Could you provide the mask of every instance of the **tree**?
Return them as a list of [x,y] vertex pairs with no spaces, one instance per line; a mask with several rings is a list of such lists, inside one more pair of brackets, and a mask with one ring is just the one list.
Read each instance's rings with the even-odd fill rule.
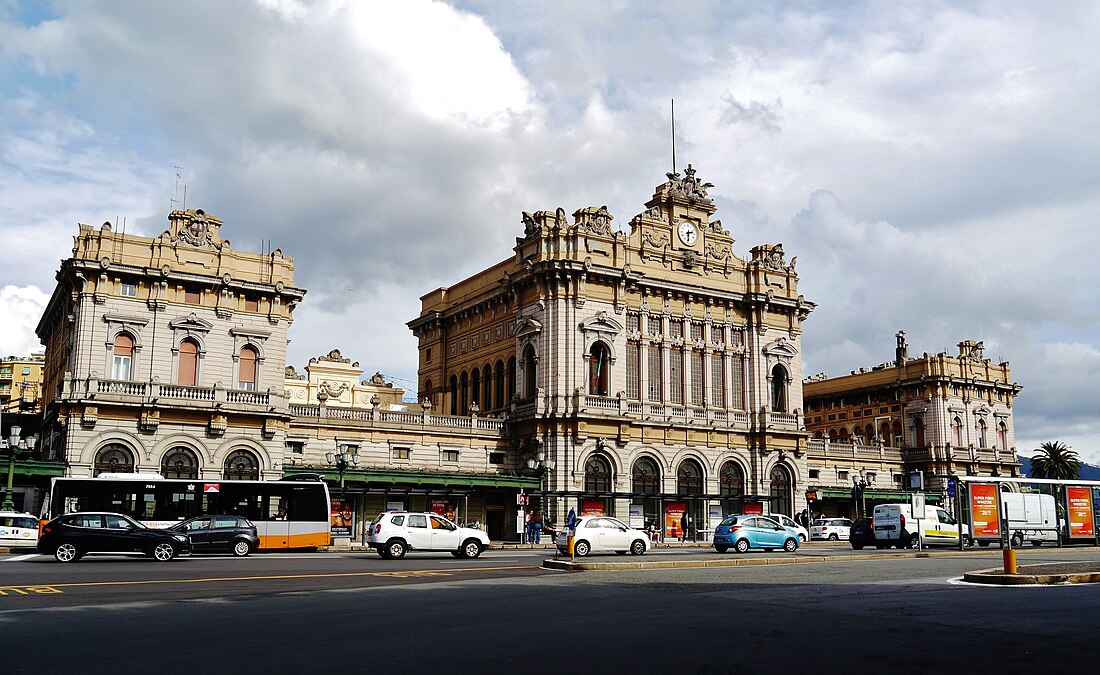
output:
[[1066,479],[1078,479],[1081,462],[1076,452],[1065,444],[1059,441],[1042,443],[1039,449],[1035,450],[1036,454],[1032,456],[1030,473],[1033,478]]

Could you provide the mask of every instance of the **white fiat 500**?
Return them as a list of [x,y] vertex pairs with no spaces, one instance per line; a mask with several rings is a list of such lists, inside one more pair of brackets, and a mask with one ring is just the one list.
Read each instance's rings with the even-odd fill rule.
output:
[[[617,519],[605,516],[584,516],[578,518],[575,531],[574,554],[579,557],[584,557],[591,552],[612,551],[621,555],[629,552],[633,555],[641,555],[647,552],[651,546],[650,539],[645,531],[630,528],[625,524]],[[561,527],[554,544],[562,555],[568,554],[568,528]]]

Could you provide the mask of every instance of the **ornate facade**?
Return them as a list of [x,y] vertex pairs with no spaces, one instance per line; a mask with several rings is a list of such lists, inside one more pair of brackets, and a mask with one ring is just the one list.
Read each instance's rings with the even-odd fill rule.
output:
[[281,476],[281,458],[290,417],[283,384],[288,329],[294,308],[306,292],[293,284],[293,260],[276,250],[267,256],[234,250],[221,235],[221,221],[199,210],[171,211],[168,230],[154,238],[115,232],[107,222],[98,229],[81,224],[70,259],[64,260],[56,276],[57,285],[36,331],[46,348],[44,387],[51,394],[43,424],[41,458],[65,463],[67,475],[84,476],[123,472],[155,472],[170,477],[272,479]]
[[744,260],[735,254],[733,237],[714,216],[716,207],[690,164],[683,174],[671,172],[624,233],[612,229],[607,207],[580,208],[567,217],[565,209],[524,213],[512,257],[457,284],[422,296],[422,315],[408,324],[420,341],[419,398],[451,414],[488,414],[503,421],[510,462],[539,476],[541,507],[560,520],[567,508],[612,514],[641,526],[650,522],[676,536],[685,510],[693,530],[706,531],[721,514],[745,510],[793,512],[802,509],[807,433],[802,412],[802,323],[815,306],[798,293],[794,259],[787,260],[781,245],[759,245]]
[[[806,379],[804,386],[807,426],[813,436],[809,445],[808,471],[811,488],[816,488],[822,501],[816,506],[829,515],[853,516],[877,503],[904,498],[909,474],[919,471],[933,501],[942,500],[950,475],[1018,476],[1020,466],[1015,445],[1012,406],[1022,387],[1011,380],[1009,362],[995,364],[985,357],[983,342],[960,341],[956,357],[942,353],[910,359],[904,331],[898,332],[895,360],[833,379],[821,374]],[[865,485],[862,503],[855,504],[854,484],[862,471]]]

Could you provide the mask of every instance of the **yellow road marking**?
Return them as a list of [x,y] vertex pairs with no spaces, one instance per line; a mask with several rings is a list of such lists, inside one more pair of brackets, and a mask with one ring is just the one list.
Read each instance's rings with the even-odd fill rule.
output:
[[341,573],[251,576],[239,577],[222,577],[190,579],[138,580],[122,581],[80,582],[49,584],[39,584],[23,586],[0,586],[0,597],[5,597],[10,593],[21,595],[28,595],[32,593],[62,593],[56,589],[105,586],[210,583],[233,581],[285,580],[294,579],[330,579],[334,577],[367,577],[406,578],[448,576],[462,572],[479,572],[503,570],[537,569],[537,566],[508,566],[484,568],[462,568],[443,570],[423,570]]

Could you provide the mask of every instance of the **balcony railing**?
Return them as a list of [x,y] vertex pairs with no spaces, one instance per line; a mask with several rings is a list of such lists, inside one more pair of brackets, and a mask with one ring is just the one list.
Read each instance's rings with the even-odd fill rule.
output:
[[375,408],[370,409],[358,408],[343,408],[324,405],[291,405],[288,410],[293,416],[304,419],[324,419],[408,425],[429,426],[443,428],[499,432],[503,429],[504,420],[499,418],[474,416],[453,416],[405,411],[386,411]]
[[95,398],[116,398],[121,402],[142,402],[163,401],[180,405],[191,404],[205,404],[212,405],[220,403],[243,406],[270,406],[282,401],[282,395],[274,395],[269,391],[258,391],[231,389],[220,387],[202,387],[154,382],[90,378],[68,380],[63,396],[72,399]]
[[799,430],[804,420],[800,414],[763,411],[755,414],[748,411],[681,404],[669,404],[628,400],[623,397],[611,397],[577,393],[575,404],[578,412],[599,416],[605,414],[642,420],[660,420],[683,423],[694,422],[722,426],[749,427],[755,419],[763,427],[785,430]]

